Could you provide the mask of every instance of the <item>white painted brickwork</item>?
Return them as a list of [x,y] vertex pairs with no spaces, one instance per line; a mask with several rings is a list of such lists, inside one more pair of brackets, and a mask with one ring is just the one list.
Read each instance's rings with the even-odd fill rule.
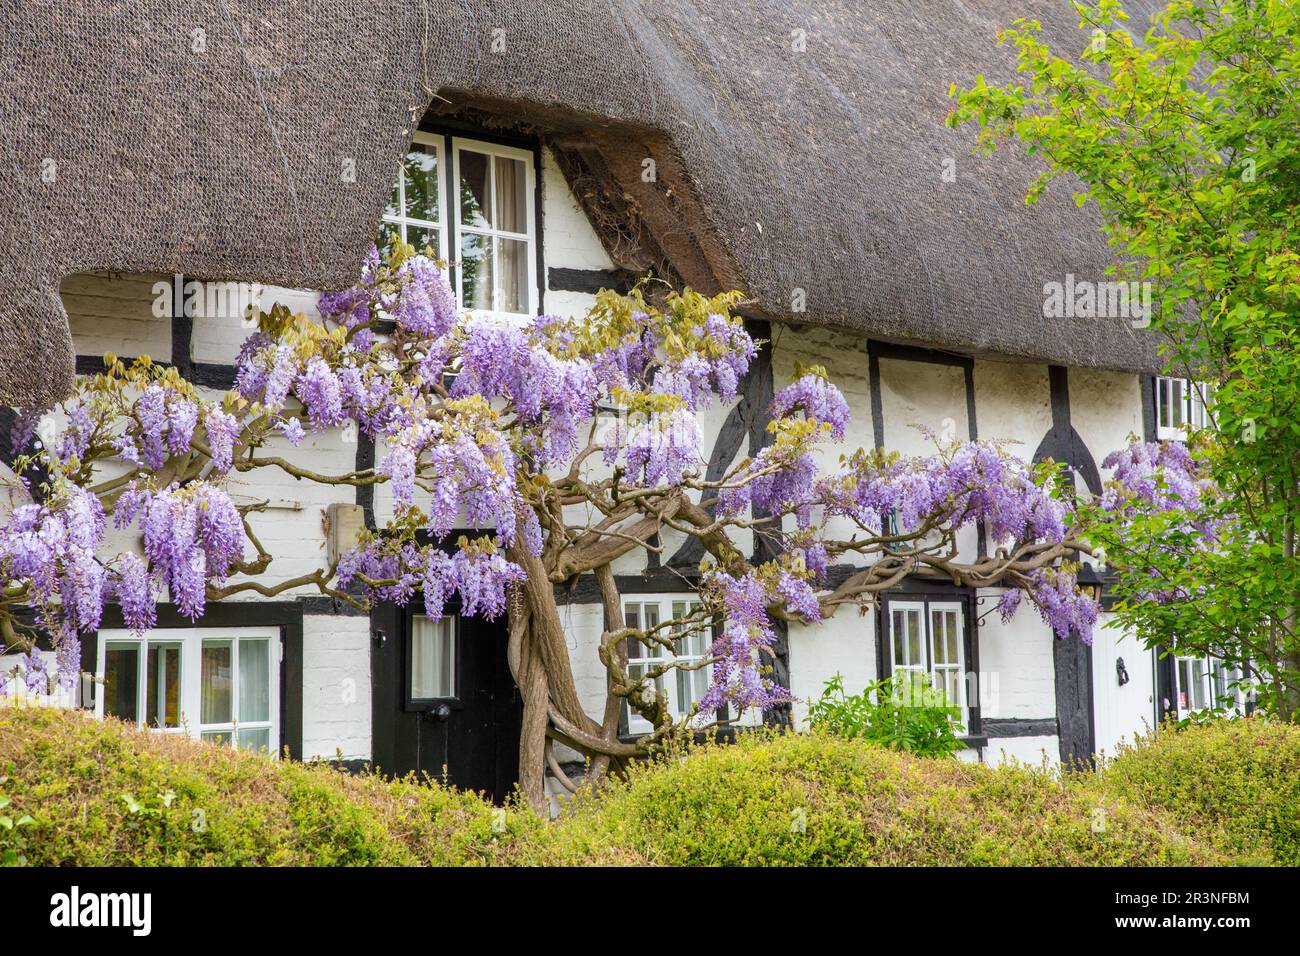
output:
[[368,617],[343,615],[305,615],[304,620],[303,659],[304,684],[303,759],[322,758],[368,759],[371,755],[370,634]]

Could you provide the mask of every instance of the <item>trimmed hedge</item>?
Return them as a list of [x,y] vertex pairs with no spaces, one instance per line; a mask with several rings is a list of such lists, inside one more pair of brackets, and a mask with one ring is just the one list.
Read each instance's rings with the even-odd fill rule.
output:
[[[14,832],[24,841],[23,854],[32,865],[368,865],[473,864],[494,862],[520,828],[538,830],[543,824],[529,813],[494,818],[492,806],[475,795],[407,780],[387,781],[376,776],[352,776],[329,767],[281,761],[176,737],[145,732],[114,720],[96,721],[83,713],[40,708],[0,708],[0,779],[0,796],[11,799],[8,815],[29,814],[34,822]],[[505,834],[493,834],[494,822],[507,824]],[[0,852],[5,847],[6,835],[0,831]]]
[[556,824],[567,863],[618,850],[658,865],[1192,865],[1223,863],[1225,858],[1177,832],[1164,818],[1101,793],[1070,789],[1042,771],[1021,767],[993,768],[950,760],[920,758],[858,742],[807,734],[776,738],[754,733],[731,745],[706,745],[683,757],[639,768],[601,797],[580,799]]
[[1104,764],[1101,774],[1078,778],[1084,788],[1100,790],[1128,802],[1162,810],[1188,835],[1211,845],[1245,863],[1300,865],[1300,726],[1257,718],[1220,720],[1178,729],[1168,728],[1124,748]]
[[[1081,865],[1206,864],[1227,862],[1236,851],[1229,842],[1205,843],[1176,828],[1173,816],[1139,806],[1102,786],[1064,783],[1037,769],[987,767],[922,758],[819,735],[747,735],[736,745],[706,745],[635,768],[630,779],[574,800],[558,821],[543,821],[521,806],[497,809],[480,797],[411,778],[399,781],[265,758],[63,710],[0,708],[0,796],[11,803],[0,815],[33,820],[18,829],[0,829],[0,858],[8,847],[34,865],[534,865],[538,864]],[[1106,773],[1107,784],[1131,780]]]

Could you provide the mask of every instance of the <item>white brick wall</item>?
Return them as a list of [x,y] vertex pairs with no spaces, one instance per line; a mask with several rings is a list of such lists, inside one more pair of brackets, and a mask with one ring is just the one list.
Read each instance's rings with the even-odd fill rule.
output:
[[113,275],[106,272],[69,276],[61,283],[61,292],[78,354],[98,357],[110,351],[119,357],[136,357],[147,355],[156,360],[171,361],[171,333],[170,306],[161,318],[154,315],[155,283],[164,283],[168,291],[162,293],[170,298],[171,277],[144,275]]
[[832,618],[818,625],[792,623],[789,627],[789,645],[791,680],[790,690],[796,698],[793,710],[795,728],[805,728],[809,704],[822,696],[825,683],[837,674],[843,675],[845,692],[850,695],[859,694],[876,676],[875,611],[862,615],[856,608],[840,607]]

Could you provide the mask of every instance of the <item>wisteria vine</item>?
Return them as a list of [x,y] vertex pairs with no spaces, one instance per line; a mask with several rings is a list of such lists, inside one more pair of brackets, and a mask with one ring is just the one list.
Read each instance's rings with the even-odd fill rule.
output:
[[[173,371],[141,358],[129,366],[113,357],[58,409],[30,411],[18,419],[10,510],[0,522],[0,641],[28,651],[22,670],[28,687],[50,679],[32,642],[44,632],[58,648],[57,679],[69,688],[77,676],[78,633],[96,630],[110,602],[135,631],[152,628],[163,595],[184,615],[198,620],[209,602],[247,591],[270,595],[308,588],[357,605],[420,600],[426,614],[511,615],[512,632],[544,644],[558,625],[554,589],[593,573],[612,589],[612,563],[674,531],[700,539],[706,555],[695,583],[705,610],[680,626],[710,631],[710,681],[699,710],[770,708],[791,698],[771,673],[771,650],[781,621],[815,622],[918,574],[976,587],[1004,587],[999,609],[1009,618],[1026,595],[1059,637],[1090,639],[1099,608],[1076,584],[1074,562],[1089,550],[1073,499],[1050,464],[1031,467],[994,442],[937,443],[933,455],[905,457],[876,450],[847,453],[829,473],[818,466],[818,448],[844,441],[851,421],[849,405],[822,368],[801,369],[770,401],[770,441],[759,453],[706,478],[699,416],[716,403],[732,403],[760,345],[731,311],[738,296],[671,292],[650,284],[622,296],[604,291],[583,318],[460,315],[440,265],[400,244],[367,258],[356,288],[319,296],[319,321],[278,306],[253,316],[258,324],[239,352],[234,389],[208,400]],[[269,580],[273,557],[254,533],[262,502],[233,495],[231,477],[263,468],[322,484],[387,486],[393,517],[365,533],[334,565],[292,579]],[[1184,451],[1138,445],[1109,459],[1117,481],[1099,506],[1120,515],[1139,494],[1181,507],[1206,493]],[[548,713],[555,739],[616,759],[629,755],[615,728],[582,715],[552,667]],[[317,473],[296,450],[312,434],[353,427],[384,451],[376,467],[339,474]],[[622,642],[632,635],[621,616],[608,610],[603,651],[616,695],[653,718],[655,742],[675,732],[672,720],[629,670]],[[957,535],[984,526],[993,553],[963,561]],[[744,531],[767,541],[767,560],[751,560],[734,541]],[[680,634],[636,628],[635,639],[671,648]],[[29,444],[41,421],[59,423],[55,440]],[[527,654],[511,643],[517,680],[528,672]],[[451,542],[455,528],[484,529]]]

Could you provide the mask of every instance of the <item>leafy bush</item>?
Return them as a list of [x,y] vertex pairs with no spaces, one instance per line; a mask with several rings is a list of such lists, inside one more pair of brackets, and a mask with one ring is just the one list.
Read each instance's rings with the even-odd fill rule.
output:
[[859,695],[846,695],[842,675],[837,674],[825,684],[822,696],[810,705],[808,721],[812,729],[847,739],[860,739],[923,756],[952,756],[964,747],[954,729],[959,726],[960,710],[947,704],[945,695],[928,684],[891,678],[871,683]]
[[499,814],[480,797],[409,779],[392,782],[376,776],[352,776],[325,766],[311,766],[198,743],[176,736],[151,734],[113,720],[96,721],[82,713],[43,708],[0,707],[0,776],[8,776],[0,791],[11,803],[0,815],[31,816],[16,846],[0,822],[0,855],[11,845],[33,865],[386,865],[487,863],[504,856],[511,841],[544,825],[528,812]]
[[952,760],[928,760],[818,733],[777,736],[757,731],[732,744],[709,744],[633,769],[628,781],[615,783],[601,797],[578,797],[554,826],[559,838],[544,853],[545,862],[577,863],[587,859],[616,857],[668,865],[1130,865],[1218,863],[1224,858],[1181,834],[1159,816],[1105,795],[1073,789],[1047,774],[1027,768],[994,768]]
[[1300,727],[1259,718],[1239,718],[1162,728],[1157,734],[1141,738],[1104,763],[1098,776],[1079,777],[1080,783],[1129,802],[1161,809],[1189,835],[1248,862],[1300,865]]
[[[13,829],[0,824],[0,854],[35,865],[525,865],[548,864],[1068,865],[1211,864],[1230,861],[1231,846],[1201,843],[1196,826],[1182,830],[1163,812],[1143,808],[1095,781],[1081,786],[1029,768],[992,768],[950,760],[932,760],[818,732],[798,735],[746,734],[734,745],[704,744],[634,768],[627,780],[575,798],[557,821],[544,821],[522,806],[495,807],[480,797],[411,778],[395,781],[285,761],[140,730],[113,720],[97,721],[78,711],[0,708],[1,816],[15,820]],[[1189,774],[1204,769],[1187,760]]]

